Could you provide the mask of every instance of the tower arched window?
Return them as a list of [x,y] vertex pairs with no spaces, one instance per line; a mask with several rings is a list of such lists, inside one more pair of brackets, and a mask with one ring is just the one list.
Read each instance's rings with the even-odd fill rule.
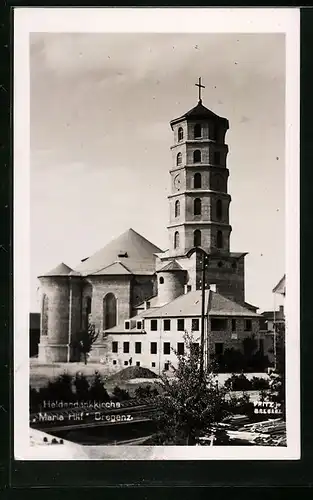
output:
[[162,284],[164,284],[164,277],[161,276],[159,279],[159,283]]
[[184,134],[183,129],[182,127],[179,127],[178,132],[178,141],[182,141],[183,139]]
[[183,153],[179,152],[176,157],[176,164],[177,166],[182,164],[182,154]]
[[217,231],[217,248],[221,249],[222,247],[223,249],[223,235],[221,231]]
[[109,293],[104,297],[103,302],[103,329],[108,329],[113,327],[116,326],[117,322],[117,303],[115,295],[113,293]]
[[91,312],[91,297],[87,297],[86,299],[85,308],[85,328],[87,329],[89,324],[89,320]]
[[202,180],[201,175],[200,173],[195,173],[194,178],[194,188],[197,189],[197,188],[201,188],[202,184]]
[[201,246],[201,231],[197,229],[197,230],[194,231],[194,246]]
[[179,247],[179,233],[177,230],[174,234],[174,249],[178,249]]
[[202,128],[201,124],[196,124],[194,127],[194,138],[201,138],[202,136]]
[[195,150],[193,153],[193,162],[196,163],[201,162],[201,151],[199,150]]
[[217,200],[216,205],[216,215],[218,220],[221,220],[222,219],[223,211],[222,206],[222,202],[219,198],[219,200]]
[[202,206],[201,200],[200,198],[196,198],[194,201],[194,215],[201,215],[201,204]]
[[176,200],[175,205],[175,217],[179,217],[180,215],[180,204],[179,200]]
[[49,302],[48,297],[45,293],[42,298],[42,323],[41,332],[42,336],[47,336],[48,334],[48,310]]

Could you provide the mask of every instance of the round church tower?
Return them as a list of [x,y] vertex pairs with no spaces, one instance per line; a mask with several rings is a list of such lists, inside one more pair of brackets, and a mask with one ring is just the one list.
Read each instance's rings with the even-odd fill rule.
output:
[[41,322],[40,329],[39,360],[45,363],[56,362],[65,362],[68,360],[69,328],[69,321],[70,313],[69,309],[70,301],[70,281],[69,274],[73,269],[62,263],[54,269],[38,277],[41,284],[42,297],[41,302]]
[[172,260],[161,269],[157,271],[158,281],[158,305],[163,305],[168,303],[172,301],[176,298],[184,293],[184,288],[186,281],[186,271],[174,260]]

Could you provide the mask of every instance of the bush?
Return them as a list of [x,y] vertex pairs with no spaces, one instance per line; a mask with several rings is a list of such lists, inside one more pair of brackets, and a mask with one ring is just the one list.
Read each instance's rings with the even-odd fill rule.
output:
[[245,391],[252,390],[252,384],[243,373],[239,375],[233,374],[230,378],[226,380],[224,385],[226,389],[233,391]]
[[158,392],[156,388],[151,389],[151,385],[145,385],[147,386],[142,385],[142,386],[137,387],[135,391],[135,397],[139,399],[147,399],[155,397],[158,395]]
[[101,401],[109,401],[110,397],[107,391],[104,386],[102,378],[99,372],[97,371],[96,371],[93,377],[89,391],[89,397],[96,400]]
[[253,390],[258,390],[262,391],[268,389],[269,387],[269,381],[266,379],[259,377],[255,377],[255,376],[251,379],[252,389]]
[[130,396],[127,390],[125,390],[117,386],[116,386],[113,391],[113,399],[116,401],[122,401],[129,400],[130,398]]

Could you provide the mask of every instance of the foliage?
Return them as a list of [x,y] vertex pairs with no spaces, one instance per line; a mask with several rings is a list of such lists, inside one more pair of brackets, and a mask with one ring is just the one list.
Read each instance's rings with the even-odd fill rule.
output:
[[245,372],[263,372],[269,365],[269,361],[268,356],[266,356],[259,350],[257,350],[257,343],[254,337],[247,337],[242,341],[243,349],[243,353],[240,349],[231,348],[225,349],[224,353],[216,358],[218,365],[218,371],[224,373],[231,372],[231,373],[244,371]]
[[135,397],[139,399],[148,399],[156,397],[159,394],[157,389],[155,388],[151,388],[151,385],[145,385],[147,386],[141,385],[135,389]]
[[90,352],[93,345],[98,338],[99,334],[99,329],[97,332],[94,324],[90,323],[87,329],[83,329],[78,332],[77,339],[75,346],[78,350],[80,354],[80,356],[83,355],[84,363],[87,364],[87,354]]
[[116,386],[113,390],[112,395],[113,393],[113,400],[118,401],[123,401],[131,399],[128,391],[123,389],[118,386]]
[[196,443],[198,438],[210,429],[211,425],[215,422],[221,421],[224,415],[225,390],[218,387],[217,381],[210,367],[204,374],[201,381],[200,376],[200,363],[199,352],[191,348],[194,341],[193,336],[186,332],[184,338],[186,349],[185,354],[176,354],[178,361],[177,369],[172,365],[173,377],[169,378],[165,371],[161,377],[162,385],[162,393],[158,396],[159,411],[156,417],[158,432],[155,440],[156,444],[183,445],[192,445]]
[[88,399],[89,391],[90,388],[89,383],[85,375],[79,372],[77,372],[75,376],[74,383],[74,384],[76,391],[77,398],[81,400]]
[[223,385],[228,389],[232,391],[243,391],[256,390],[254,391],[260,390],[264,390],[269,388],[269,380],[258,377],[253,376],[250,381],[243,373],[239,375],[234,374],[224,382],[226,383]]
[[101,376],[99,372],[95,371],[90,387],[89,392],[89,397],[96,400],[101,401],[109,401],[110,397],[106,389],[105,389],[103,381]]

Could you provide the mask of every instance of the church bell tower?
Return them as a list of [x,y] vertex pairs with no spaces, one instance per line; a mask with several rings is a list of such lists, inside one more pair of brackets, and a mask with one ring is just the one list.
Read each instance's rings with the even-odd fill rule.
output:
[[178,118],[171,120],[170,125],[173,132],[172,165],[170,170],[171,182],[171,193],[168,197],[170,217],[168,228],[169,240],[169,249],[163,259],[175,260],[188,271],[187,286],[192,289],[200,287],[201,271],[201,257],[197,256],[194,265],[188,262],[187,252],[194,247],[202,247],[209,255],[209,262],[206,279],[207,284],[217,284],[220,291],[226,296],[238,302],[244,303],[244,261],[245,253],[234,253],[230,251],[230,237],[232,228],[229,219],[229,210],[231,197],[228,193],[228,183],[229,171],[227,167],[228,145],[224,142],[229,126],[228,120],[217,115],[203,105],[201,92],[204,87],[199,77],[198,88],[198,102],[196,106]]

